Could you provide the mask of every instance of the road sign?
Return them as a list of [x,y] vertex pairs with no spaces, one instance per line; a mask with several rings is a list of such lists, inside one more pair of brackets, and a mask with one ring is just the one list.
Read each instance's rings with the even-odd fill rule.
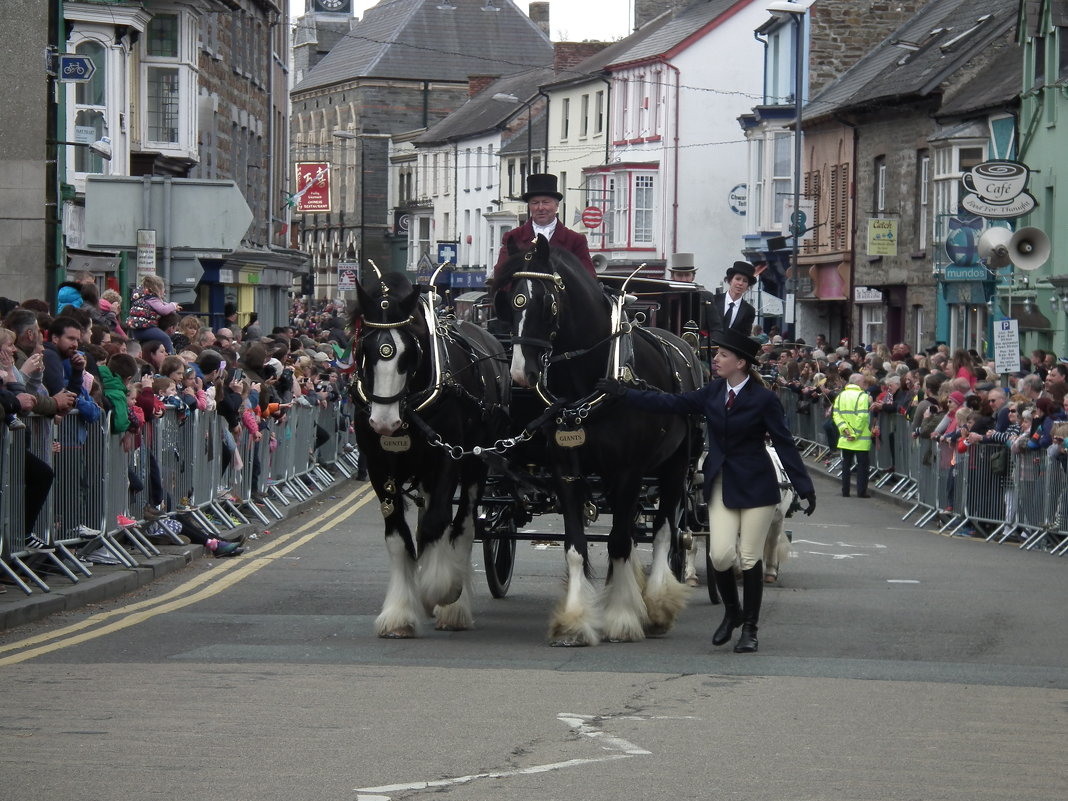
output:
[[[159,246],[179,250],[227,252],[237,249],[254,218],[240,190],[232,181],[203,180],[151,177],[147,219],[145,214],[144,181],[139,177],[89,175],[86,179],[85,200],[85,238],[87,248],[134,250],[138,244],[137,231],[141,229],[156,229]],[[165,219],[166,197],[169,191],[170,220]]]
[[581,219],[586,228],[591,229],[600,227],[603,221],[603,213],[600,207],[594,206],[588,206],[582,213]]
[[89,82],[96,70],[95,65],[90,56],[75,54],[59,54],[57,77],[62,82]]
[[995,321],[993,331],[993,340],[995,360],[995,366],[998,373],[1005,374],[1020,370],[1019,329],[1017,319],[1004,319]]
[[450,263],[455,264],[458,256],[458,251],[456,243],[446,242],[439,242],[437,246],[438,264]]

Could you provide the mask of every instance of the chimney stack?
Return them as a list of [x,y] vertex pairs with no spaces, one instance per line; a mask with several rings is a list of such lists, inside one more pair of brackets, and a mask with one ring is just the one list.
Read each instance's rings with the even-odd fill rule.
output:
[[550,36],[550,13],[549,2],[542,0],[529,3],[529,17],[542,31],[547,37]]
[[693,0],[635,0],[634,7],[634,26],[635,30],[641,27],[655,18],[668,11],[677,11],[690,4]]
[[468,76],[468,97],[472,98],[479,94],[500,77],[499,75],[476,74]]
[[609,42],[555,42],[554,47],[554,60],[553,67],[555,72],[560,72],[571,69],[577,64],[608,46]]

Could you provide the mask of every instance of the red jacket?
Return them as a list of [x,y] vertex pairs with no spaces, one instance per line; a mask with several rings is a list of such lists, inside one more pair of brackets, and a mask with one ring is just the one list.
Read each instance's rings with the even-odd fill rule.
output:
[[[589,253],[587,240],[584,235],[568,229],[558,219],[556,227],[550,241],[552,246],[568,250],[576,256],[590,275],[596,278],[596,272]],[[520,252],[524,252],[532,246],[534,238],[533,223],[529,218],[525,224],[508,232],[504,235],[498,259],[494,267],[494,280],[498,275],[501,267],[509,257],[508,245],[511,240]]]

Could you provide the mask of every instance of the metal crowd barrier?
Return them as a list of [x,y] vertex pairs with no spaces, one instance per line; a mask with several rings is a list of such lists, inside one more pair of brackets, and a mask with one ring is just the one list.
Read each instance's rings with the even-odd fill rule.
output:
[[[73,411],[59,419],[29,416],[26,428],[12,431],[0,424],[0,574],[29,595],[36,588],[51,591],[43,575],[57,574],[74,583],[93,572],[79,556],[103,546],[120,566],[137,567],[139,556],[149,558],[160,554],[147,535],[155,516],[188,513],[210,536],[249,522],[246,512],[267,524],[265,510],[280,520],[285,515],[273,501],[285,506],[327,489],[336,478],[349,478],[357,465],[344,404],[338,401],[325,407],[294,404],[281,421],[268,421],[259,442],[243,426],[235,438],[226,429],[225,420],[215,412],[166,410],[162,417],[146,422],[138,435],[113,435],[109,413],[90,423]],[[46,496],[31,531],[27,523],[27,500],[37,490]],[[317,434],[327,438],[317,449]],[[162,497],[155,497],[154,486],[162,490]],[[169,533],[175,544],[183,541]]]
[[[904,415],[879,413],[880,436],[872,440],[871,469],[875,485],[913,504],[901,520],[919,513],[914,526],[938,525],[940,533],[967,533],[1001,543],[1013,540],[1024,550],[1040,549],[1059,557],[1068,552],[1068,458],[1051,456],[1047,451],[1026,449],[1014,454],[1004,444],[979,442],[959,450],[955,443],[945,443],[912,436],[912,424]],[[825,452],[822,429],[823,411],[807,415],[797,408],[797,394],[779,390],[788,424],[804,456],[822,458]]]

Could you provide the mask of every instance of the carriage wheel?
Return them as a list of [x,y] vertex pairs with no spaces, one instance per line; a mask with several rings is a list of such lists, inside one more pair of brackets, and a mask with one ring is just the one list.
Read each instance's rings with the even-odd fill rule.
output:
[[[721,602],[718,591],[716,587],[713,572],[713,567],[710,555],[710,550],[706,550],[705,558],[707,579],[708,594],[712,605],[719,605]],[[708,549],[710,549],[710,537],[705,538],[708,545]]]
[[513,571],[516,548],[516,541],[514,537],[516,530],[515,523],[510,521],[498,529],[505,537],[495,537],[486,535],[482,536],[484,563],[488,586],[492,596],[497,599],[505,597],[509,589]]

